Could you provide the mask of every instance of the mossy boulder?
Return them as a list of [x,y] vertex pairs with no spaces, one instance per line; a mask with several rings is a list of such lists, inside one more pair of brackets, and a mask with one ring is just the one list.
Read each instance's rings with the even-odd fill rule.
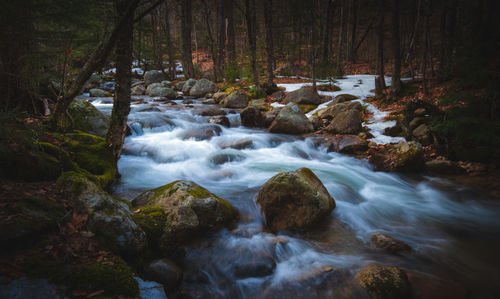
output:
[[89,215],[87,224],[89,229],[95,234],[100,242],[107,247],[125,255],[130,255],[138,253],[147,246],[146,235],[142,229],[134,222],[128,205],[112,197],[104,191],[95,183],[86,176],[80,173],[72,172],[66,172],[57,181],[58,186],[63,191],[65,198],[73,201],[78,211]]
[[220,104],[227,108],[234,108],[238,109],[247,107],[250,100],[250,98],[246,93],[241,90],[236,90],[226,97],[220,102]]
[[272,122],[268,129],[272,133],[300,134],[308,133],[313,131],[313,126],[308,119],[301,110],[296,104],[290,103],[282,109],[276,117]]
[[333,103],[337,104],[340,103],[352,101],[356,99],[359,99],[359,97],[349,94],[342,94],[335,96]]
[[269,111],[271,108],[266,98],[262,98],[262,99],[251,100],[248,104],[248,107],[254,107],[262,111]]
[[411,251],[411,247],[409,245],[402,241],[382,233],[376,233],[371,236],[371,240],[377,247],[385,250],[393,254],[399,254],[397,253],[407,252]]
[[370,150],[370,156],[369,160],[374,166],[376,170],[388,171],[405,172],[422,171],[425,166],[422,145],[416,142],[413,141],[409,142],[402,142],[392,145],[387,145],[382,149],[375,150],[375,149]]
[[101,187],[105,188],[111,184],[115,178],[117,171],[113,156],[109,148],[106,143],[104,138],[79,131],[59,136],[59,139],[63,142],[62,147],[71,154],[73,161],[77,163],[79,167],[95,176]]
[[197,80],[191,78],[187,80],[182,87],[182,91],[184,95],[189,95],[189,93],[192,87],[196,84]]
[[[236,210],[231,204],[197,184],[189,181],[174,181],[174,182],[152,190],[146,191],[133,200],[133,205],[139,208],[139,212],[134,216],[145,230],[151,231],[149,238],[153,238],[157,237],[161,229],[161,235],[157,241],[158,247],[168,254],[186,243],[190,238],[205,232],[218,230],[218,229],[232,225],[237,218],[238,214]],[[160,208],[164,210],[164,214],[160,212]],[[159,225],[161,221],[164,221],[163,225]]]
[[351,110],[343,111],[337,114],[335,114],[329,125],[326,127],[326,131],[333,134],[358,134],[362,129],[362,114],[357,110],[353,109]]
[[269,179],[260,189],[257,196],[257,202],[260,206],[265,216],[267,226],[274,231],[287,230],[301,230],[309,227],[321,220],[327,218],[335,207],[335,202],[322,183],[310,169],[306,168],[300,168],[295,171],[289,172],[281,172]]
[[402,270],[396,267],[378,265],[376,264],[370,264],[359,271],[356,275],[356,279],[360,286],[367,290],[367,291],[374,299],[388,299],[411,298],[411,287],[406,273]]
[[75,99],[68,108],[68,112],[71,116],[73,120],[74,124],[74,129],[98,136],[105,137],[110,125],[110,118],[102,113],[95,107],[87,101],[82,99]]
[[90,97],[107,97],[112,95],[108,92],[104,90],[96,88],[92,88],[94,89],[90,89],[89,92]]
[[64,213],[64,208],[59,204],[48,199],[35,197],[27,197],[13,202],[7,202],[5,206],[0,210],[0,238],[3,248],[14,247],[26,245],[39,239],[41,235],[57,228],[59,224],[63,221]]
[[321,104],[321,99],[317,92],[311,88],[304,87],[287,94],[283,101],[286,103],[304,104],[311,105],[317,105]]
[[216,92],[217,90],[217,85],[211,81],[207,79],[204,78],[197,81],[196,82],[190,90],[189,93],[190,96],[198,98],[205,97],[207,94]]

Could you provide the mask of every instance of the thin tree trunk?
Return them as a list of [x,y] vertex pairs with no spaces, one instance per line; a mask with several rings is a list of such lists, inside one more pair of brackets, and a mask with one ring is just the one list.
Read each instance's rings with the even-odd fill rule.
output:
[[383,96],[383,91],[386,87],[385,83],[384,60],[384,33],[385,11],[385,0],[378,0],[379,4],[377,32],[377,56],[376,63],[377,75],[375,79],[376,92],[377,96]]
[[[218,51],[216,63],[214,67],[221,76],[222,79],[224,76],[224,68],[226,40],[226,26],[227,10],[224,4],[223,0],[219,0],[217,1],[219,13],[217,15],[217,26],[218,30],[217,37]],[[217,75],[214,80],[218,81]]]
[[333,23],[333,19],[334,5],[335,1],[333,0],[329,0],[327,8],[326,17],[325,31],[323,45],[323,55],[322,60],[324,63],[328,61],[331,46]]
[[189,78],[194,78],[195,76],[193,63],[192,58],[192,44],[191,40],[192,24],[192,0],[180,0],[181,6],[181,21],[182,43],[182,48],[183,66],[185,75]]
[[168,1],[165,1],[165,35],[167,47],[167,51],[169,62],[169,74],[170,80],[175,80],[176,78],[176,67],[174,53],[174,49],[171,37],[170,28],[170,22]]
[[345,5],[345,1],[347,0],[340,0],[340,7],[339,30],[339,34],[337,46],[337,67],[340,68],[343,61],[343,48],[344,40],[343,40],[345,28],[344,27],[344,21],[345,15],[344,17]]
[[133,15],[138,5],[139,0],[132,0],[129,5],[126,12],[119,22],[114,28],[110,36],[107,41],[101,42],[82,68],[76,79],[72,83],[68,91],[63,96],[58,99],[51,121],[53,126],[57,127],[62,117],[73,100],[81,91],[84,85],[94,71],[103,67],[119,36],[124,27],[126,28],[130,15]]
[[229,63],[235,63],[236,61],[235,35],[234,20],[234,10],[233,1],[231,0],[225,0],[224,4],[226,13],[227,31],[227,39],[228,57]]
[[357,30],[358,14],[358,3],[354,0],[352,6],[353,4],[352,11],[353,9],[352,16],[353,14],[351,25],[351,43],[349,55],[349,59],[354,62],[357,60],[355,43]]
[[401,68],[400,45],[400,22],[399,13],[400,15],[399,6],[399,0],[393,0],[392,3],[392,50],[393,54],[392,77],[391,90],[394,95],[398,95],[401,90]]
[[111,115],[110,126],[106,138],[106,142],[112,153],[114,158],[116,168],[116,164],[120,156],[126,132],[128,115],[130,111],[130,105],[131,73],[133,37],[133,26],[134,14],[130,14],[126,15],[126,9],[131,0],[124,0],[117,3],[117,7],[118,15],[126,18],[128,22],[126,22],[117,39],[116,50],[116,80],[113,109]]
[[311,23],[311,45],[310,58],[313,87],[314,91],[317,92],[316,78],[315,63],[316,56],[315,49],[315,29],[314,31],[315,25],[315,17],[314,13],[315,5],[315,1],[311,0],[311,7],[310,11]]
[[213,63],[213,68],[215,80],[217,80],[218,75],[217,70],[217,64],[218,66],[217,59],[217,55],[215,51],[215,43],[214,38],[212,33],[212,29],[210,23],[210,11],[207,4],[206,0],[202,0],[203,5],[205,10],[205,24],[207,32],[210,51]]
[[273,35],[272,20],[273,8],[273,4],[272,0],[264,0],[264,15],[266,31],[266,41],[267,63],[267,73],[268,73],[266,85],[269,87],[272,87],[274,83],[273,64],[274,66],[274,52]]
[[245,13],[247,24],[248,35],[249,43],[251,54],[251,66],[253,77],[254,84],[258,89],[259,84],[257,68],[256,61],[256,9],[255,0],[245,0],[246,13]]

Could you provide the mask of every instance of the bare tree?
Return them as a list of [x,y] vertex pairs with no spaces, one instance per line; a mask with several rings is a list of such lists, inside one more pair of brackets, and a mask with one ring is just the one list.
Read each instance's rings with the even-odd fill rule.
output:
[[192,27],[192,0],[179,0],[180,4],[181,18],[182,46],[182,59],[184,71],[186,76],[190,78],[195,77],[194,68],[192,60],[192,43],[191,39]]
[[274,80],[273,82],[274,76],[273,74],[274,58],[273,30],[272,18],[273,10],[273,4],[272,0],[263,0],[264,4],[264,15],[266,31],[266,41],[267,63],[267,73],[268,73],[266,85],[270,87],[274,85]]
[[392,16],[391,20],[392,24],[392,38],[391,43],[393,55],[392,72],[392,76],[391,91],[394,95],[398,95],[401,90],[401,66],[400,43],[400,19],[399,0],[392,0]]

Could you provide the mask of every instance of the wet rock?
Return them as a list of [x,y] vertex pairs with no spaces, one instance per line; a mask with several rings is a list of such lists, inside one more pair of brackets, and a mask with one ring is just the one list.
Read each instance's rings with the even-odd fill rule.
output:
[[403,142],[393,145],[387,145],[382,149],[371,149],[369,153],[371,155],[369,161],[374,165],[376,170],[388,171],[409,172],[424,170],[424,161],[422,145],[417,142],[412,141],[410,142]]
[[168,80],[163,80],[165,81],[161,81],[161,84],[162,86],[172,88],[172,82]]
[[232,255],[230,259],[233,264],[234,262],[234,276],[240,279],[244,278],[253,277],[262,277],[267,276],[272,274],[276,266],[276,264],[273,259],[270,255],[263,251],[255,252],[246,248],[237,248],[231,251]]
[[274,133],[300,134],[312,132],[313,131],[313,127],[308,118],[304,115],[299,107],[292,103],[284,107],[279,113],[268,128],[269,132]]
[[172,100],[172,99],[176,99],[177,95],[177,94],[173,89],[166,87],[159,86],[151,88],[149,86],[148,88],[149,92],[149,96],[154,97],[163,97]]
[[329,138],[327,142],[328,151],[333,151],[342,153],[351,154],[362,152],[368,149],[368,142],[355,135],[336,135]]
[[269,111],[271,107],[270,106],[265,98],[261,99],[251,100],[248,105],[250,107],[254,107],[262,111]]
[[352,101],[356,99],[359,99],[359,97],[353,95],[347,94],[340,94],[335,97],[333,103],[335,104],[347,102]]
[[264,127],[264,118],[262,113],[261,110],[256,107],[247,107],[241,111],[240,116],[241,120],[241,124],[246,127]]
[[146,87],[145,89],[144,85],[135,85],[137,86],[132,87],[131,91],[131,95],[144,95],[146,92]]
[[211,81],[203,78],[197,81],[196,82],[190,90],[189,93],[190,96],[198,98],[206,96],[208,93],[212,93],[216,91],[217,89],[217,85]]
[[[139,207],[139,212],[134,215],[134,217],[141,227],[145,227],[145,231],[150,231],[147,238],[151,235],[150,242],[156,243],[158,247],[168,254],[173,252],[181,246],[185,244],[194,237],[199,236],[204,233],[217,230],[221,228],[230,226],[236,221],[238,214],[235,208],[225,200],[210,192],[196,183],[189,181],[176,181],[155,189],[144,192],[131,202],[135,205],[144,203],[145,207]],[[149,210],[154,209],[154,213],[145,213]]]
[[237,150],[233,149],[224,149],[208,156],[208,161],[213,164],[215,165],[219,165],[224,164],[229,162],[240,161],[246,159],[246,155]]
[[196,80],[191,78],[186,81],[182,88],[182,91],[184,95],[189,95],[191,88],[195,85],[197,81]]
[[183,273],[181,269],[171,261],[167,259],[160,259],[152,262],[146,267],[145,271],[145,278],[150,280],[155,281],[164,285],[167,290],[171,290],[176,288],[180,283],[183,277]]
[[129,124],[128,123],[128,127],[130,131],[130,134],[133,135],[139,136],[144,134],[144,132],[142,126],[143,125],[138,122],[133,122]]
[[282,109],[284,108],[280,107],[279,108],[275,108],[265,113],[264,112],[263,123],[264,127],[269,127]]
[[317,105],[321,104],[321,99],[317,92],[312,89],[312,88],[303,87],[287,94],[283,101],[285,103],[293,103],[298,104]]
[[314,131],[316,131],[320,129],[324,126],[324,124],[322,120],[319,116],[315,115],[314,115],[309,118],[309,119],[312,125],[313,125]]
[[193,138],[198,141],[211,139],[211,138],[215,136],[219,136],[222,130],[219,126],[215,125],[207,125],[205,126],[200,127],[202,128],[195,129],[188,131],[186,131],[181,134],[181,138],[185,140],[188,139]]
[[210,98],[210,99],[203,100],[202,103],[203,104],[208,105],[212,105],[216,104],[216,101],[214,99]]
[[361,113],[357,110],[352,109],[335,114],[329,125],[326,127],[326,131],[333,134],[358,134],[362,129],[362,118]]
[[222,103],[220,102],[224,100],[224,98],[228,96],[228,93],[224,92],[215,92],[217,93],[213,94],[212,98],[214,99],[217,104]]
[[238,109],[247,107],[250,99],[247,94],[242,91],[238,90],[233,92],[222,100],[220,103],[221,104],[225,107],[228,108],[234,108]]
[[226,115],[226,113],[223,109],[217,108],[210,108],[205,110],[204,110],[199,114],[202,116],[211,116]]
[[432,144],[432,138],[430,130],[427,124],[423,123],[413,130],[412,134],[422,145],[426,146]]
[[425,168],[428,172],[432,174],[443,175],[455,175],[462,174],[466,172],[464,168],[461,167],[458,163],[451,161],[445,159],[445,158],[441,157],[440,158],[433,160],[425,162]]
[[101,89],[95,88],[89,90],[90,97],[104,97],[111,96],[110,93],[105,91]]
[[109,128],[110,120],[109,116],[106,115],[101,112],[94,106],[86,100],[76,99],[69,106],[68,110],[73,120],[74,125],[74,129],[80,130],[87,133],[103,137],[105,137]]
[[182,91],[183,88],[186,82],[187,81],[180,81],[176,83],[175,88],[178,91]]
[[146,71],[144,74],[144,79],[146,86],[149,86],[150,84],[157,83],[161,83],[165,78],[163,73],[157,70],[153,70],[149,71]]
[[376,233],[371,236],[371,240],[377,247],[385,250],[391,253],[396,254],[404,252],[408,252],[411,251],[411,247],[409,245],[402,241],[382,233]]
[[208,122],[212,124],[219,125],[227,127],[230,127],[230,123],[229,119],[225,116],[213,116],[208,118]]
[[89,215],[87,226],[96,236],[100,243],[105,246],[126,255],[136,254],[142,251],[146,246],[146,235],[142,229],[132,220],[132,214],[127,204],[113,198],[85,176],[75,172],[66,172],[58,179],[57,184],[63,191],[65,198],[74,202],[77,208],[80,213]]
[[230,148],[239,150],[248,148],[252,147],[253,143],[253,141],[249,139],[241,139],[243,140],[233,141],[229,141],[220,143],[219,146],[222,149]]
[[356,275],[356,279],[360,286],[367,290],[367,291],[374,299],[405,298],[411,298],[411,287],[406,273],[402,270],[396,267],[378,265],[376,264],[370,264],[359,271]]
[[285,230],[299,230],[307,228],[320,220],[329,216],[331,212],[335,207],[335,202],[322,183],[310,169],[306,168],[302,168],[291,172],[282,172],[274,176],[263,185],[260,189],[257,196],[257,202],[261,207],[268,227],[274,231]]

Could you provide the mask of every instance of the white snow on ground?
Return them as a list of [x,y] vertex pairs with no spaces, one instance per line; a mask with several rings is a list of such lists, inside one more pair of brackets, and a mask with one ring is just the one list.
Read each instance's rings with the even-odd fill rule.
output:
[[[372,104],[365,102],[366,98],[375,95],[371,92],[375,87],[375,75],[351,75],[346,77],[343,79],[336,79],[335,85],[339,86],[342,90],[334,92],[328,92],[318,91],[319,94],[334,97],[341,94],[350,94],[359,97],[359,102],[366,106],[368,111],[372,113],[373,117],[364,124],[369,128],[371,134],[375,137],[369,140],[379,144],[396,143],[406,140],[402,137],[392,137],[383,135],[384,129],[395,125],[396,121],[384,121],[384,118],[390,113],[388,112],[381,111]],[[294,83],[292,84],[278,84],[279,87],[284,87],[288,93],[289,92],[300,89],[304,86],[312,86],[312,83]],[[314,110],[306,114],[307,117],[311,117],[313,113],[328,106],[333,101],[329,101],[320,105]],[[391,77],[385,77],[386,84],[389,86],[391,83]],[[329,81],[318,81],[318,85]],[[280,107],[276,105],[273,107]]]

